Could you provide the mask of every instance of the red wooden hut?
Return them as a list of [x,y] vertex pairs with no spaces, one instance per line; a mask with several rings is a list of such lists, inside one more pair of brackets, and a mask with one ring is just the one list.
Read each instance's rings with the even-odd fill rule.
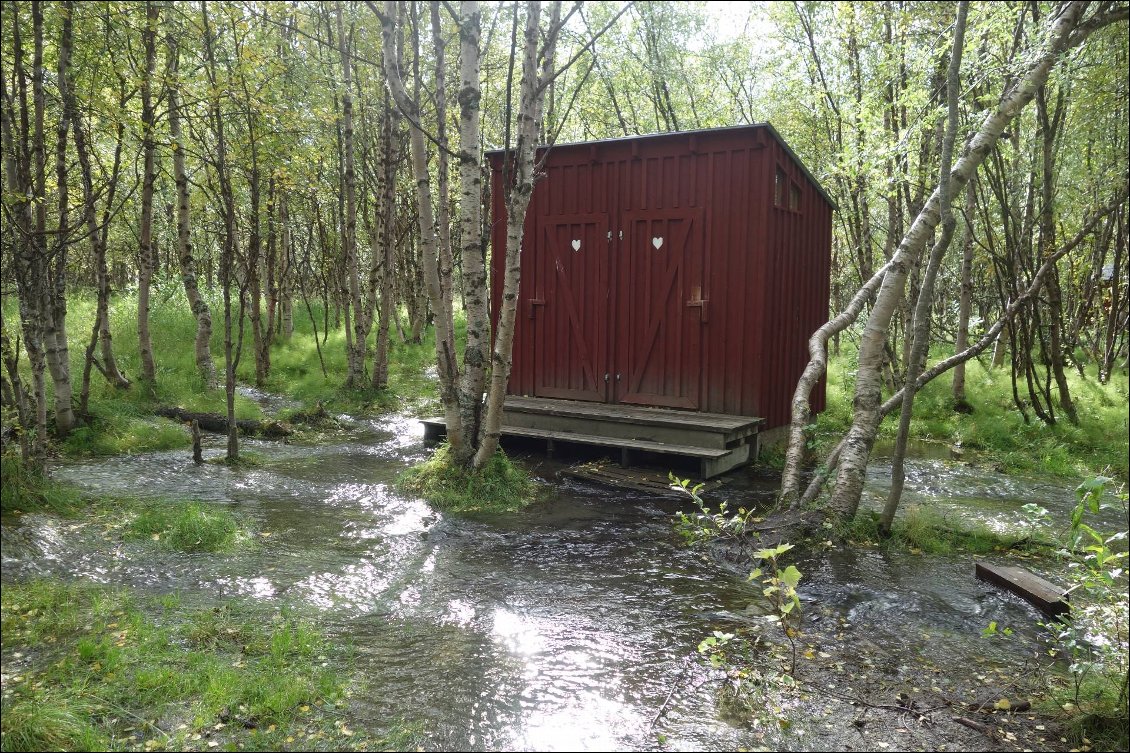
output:
[[[684,447],[700,444],[687,434],[698,423],[729,427],[712,441],[731,454],[702,464],[704,477],[745,461],[757,431],[787,425],[796,382],[807,361],[807,337],[827,319],[833,202],[771,125],[761,124],[552,146],[542,152],[545,176],[536,184],[525,225],[518,310],[506,424],[529,436],[568,434],[673,443]],[[502,152],[492,152],[493,242],[492,285],[494,312],[500,308],[505,241]],[[632,427],[615,431],[592,417],[617,416]],[[813,410],[823,410],[823,385],[813,397]],[[575,420],[553,422],[567,413]]]

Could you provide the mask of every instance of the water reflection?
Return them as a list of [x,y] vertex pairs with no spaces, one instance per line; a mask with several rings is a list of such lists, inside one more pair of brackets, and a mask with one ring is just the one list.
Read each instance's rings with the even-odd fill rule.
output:
[[[50,573],[164,592],[179,591],[206,603],[220,594],[282,606],[294,602],[318,609],[331,634],[352,646],[365,688],[356,711],[376,728],[391,717],[424,723],[435,748],[564,750],[656,747],[660,731],[679,749],[732,749],[762,745],[757,734],[719,719],[716,705],[717,675],[695,660],[697,643],[714,629],[731,630],[756,620],[758,595],[740,573],[725,574],[698,552],[683,548],[671,529],[672,502],[635,496],[622,499],[582,485],[561,485],[551,499],[531,512],[480,520],[452,519],[395,490],[393,481],[403,468],[426,454],[418,421],[403,415],[377,419],[352,419],[336,441],[314,446],[250,441],[245,446],[262,456],[262,465],[247,471],[209,463],[197,468],[183,451],[84,461],[59,468],[58,477],[107,495],[185,497],[232,506],[261,534],[255,544],[228,555],[185,555],[151,549],[142,542],[113,545],[114,535],[97,526],[32,515],[2,528],[4,581]],[[968,559],[844,549],[800,559],[806,630],[829,654],[873,662],[894,678],[913,677],[923,658],[952,666],[989,652],[1023,652],[1022,642],[985,644],[979,632],[991,620],[1022,633],[1037,617],[1028,604],[976,582]],[[1021,505],[1035,501],[1063,517],[1074,503],[1073,485],[1012,477],[937,459],[910,461],[906,501],[1002,528],[1019,525]],[[882,503],[890,468],[880,460],[868,471],[868,504]],[[757,481],[734,480],[724,493],[736,502],[761,493]],[[208,458],[222,454],[221,440],[210,440]]]

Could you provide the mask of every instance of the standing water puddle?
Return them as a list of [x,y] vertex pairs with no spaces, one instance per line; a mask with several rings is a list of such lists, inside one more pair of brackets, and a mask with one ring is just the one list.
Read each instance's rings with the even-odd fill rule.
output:
[[[183,450],[69,463],[54,474],[96,494],[190,498],[226,505],[252,520],[261,540],[230,555],[187,555],[154,550],[140,543],[108,544],[94,528],[39,514],[3,526],[3,579],[13,581],[46,574],[117,584],[199,600],[235,597],[278,605],[297,603],[318,609],[326,632],[354,647],[355,668],[367,686],[352,710],[377,729],[393,718],[423,724],[432,748],[565,750],[657,747],[660,733],[677,749],[733,749],[763,744],[751,730],[723,722],[716,709],[720,675],[693,659],[698,642],[712,631],[740,626],[757,595],[743,577],[722,571],[699,552],[683,547],[672,529],[673,502],[560,484],[548,501],[519,514],[477,519],[451,518],[392,488],[397,473],[427,455],[418,421],[407,416],[355,422],[344,436],[318,447],[247,441],[244,446],[263,456],[262,467],[239,471],[215,464],[194,467]],[[1016,663],[1031,649],[1030,640],[990,645],[979,633],[992,620],[1032,638],[1038,614],[1021,601],[973,580],[971,559],[845,550],[801,559],[806,628],[829,654],[852,652],[896,681],[919,674],[924,660],[952,667],[989,655]],[[1073,501],[1071,487],[1017,480],[936,461],[914,461],[907,481],[908,497],[921,504],[951,504],[955,515],[968,508],[988,523],[1011,524],[1024,502],[1038,502],[1060,517]],[[808,719],[809,736],[794,739],[793,747],[820,746],[825,727]],[[879,499],[887,473],[880,460],[872,471],[869,493]],[[221,455],[220,438],[212,438],[205,457]]]

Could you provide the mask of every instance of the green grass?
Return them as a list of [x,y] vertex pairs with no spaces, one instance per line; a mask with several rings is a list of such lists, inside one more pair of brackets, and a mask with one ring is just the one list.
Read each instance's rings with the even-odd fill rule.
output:
[[442,509],[460,513],[483,512],[507,512],[519,510],[534,501],[537,495],[537,486],[522,469],[512,463],[500,449],[482,469],[475,471],[454,462],[448,445],[444,444],[437,449],[431,458],[405,471],[397,482],[401,490],[417,494]]
[[162,502],[145,505],[129,524],[127,538],[154,540],[163,548],[186,552],[222,552],[231,550],[236,544],[240,529],[236,516],[222,507],[194,502]]
[[81,496],[77,490],[69,486],[53,482],[32,466],[25,464],[17,452],[0,452],[0,509],[6,511],[17,511],[28,512],[40,510],[50,510],[57,513],[70,514],[78,508],[81,502]]
[[[185,427],[173,421],[151,415],[157,405],[174,405],[191,411],[225,413],[224,389],[208,389],[197,373],[193,346],[197,324],[185,302],[178,280],[165,279],[151,307],[151,329],[158,377],[151,390],[135,382],[129,389],[119,390],[109,385],[96,370],[92,371],[88,426],[78,428],[58,449],[70,456],[106,455],[186,448],[192,443]],[[322,304],[311,301],[320,335],[327,337],[321,348],[329,376],[322,373],[310,318],[301,304],[295,307],[295,334],[288,340],[278,337],[271,347],[271,372],[264,388],[312,406],[320,402],[346,413],[377,413],[406,410],[420,415],[438,410],[437,381],[425,374],[435,361],[434,334],[429,330],[422,344],[403,344],[394,335],[390,349],[389,388],[378,391],[369,389],[345,390],[342,386],[346,374],[345,335],[343,327],[331,328],[328,336],[322,330]],[[131,380],[141,370],[136,331],[136,299],[128,294],[112,298],[110,316],[115,355],[120,367]],[[80,388],[84,354],[96,310],[96,301],[89,292],[74,291],[69,295],[67,326],[72,379],[77,401]],[[208,297],[213,313],[212,356],[222,379],[223,364],[222,308],[217,295]],[[255,370],[250,322],[244,324],[244,349],[237,371],[237,382],[254,384]],[[262,419],[261,407],[254,400],[236,395],[236,418]],[[15,296],[4,298],[2,314],[10,324],[18,320]],[[460,314],[456,320],[457,348],[461,351],[465,338],[465,321]],[[49,401],[53,384],[48,380]]]
[[4,645],[18,668],[8,668],[1,722],[3,750],[193,749],[271,749],[307,747],[295,738],[323,740],[319,747],[341,748],[355,745],[334,711],[347,686],[334,667],[342,664],[342,656],[312,624],[291,616],[225,604],[214,609],[182,610],[177,599],[141,600],[126,590],[45,580],[4,586],[0,600]]
[[[967,362],[966,392],[973,414],[954,412],[951,393],[952,375],[944,374],[929,384],[916,397],[911,429],[912,438],[959,444],[978,462],[996,465],[1006,472],[1040,473],[1061,477],[1076,477],[1104,473],[1125,480],[1130,472],[1130,420],[1127,409],[1130,387],[1126,373],[1114,373],[1106,386],[1099,383],[1092,368],[1083,379],[1073,370],[1067,376],[1079,416],[1079,426],[1073,426],[1062,416],[1054,426],[1047,426],[1030,414],[1030,423],[1026,424],[1012,401],[1010,372],[1007,366],[995,370],[974,359]],[[850,425],[856,363],[854,350],[845,346],[840,356],[832,358],[828,371],[827,408],[818,420],[818,436],[824,452]],[[897,410],[882,423],[878,439],[893,439],[897,431]],[[949,353],[934,352],[932,362]]]
[[1029,542],[1027,534],[1007,535],[996,532],[986,526],[978,524],[970,525],[945,517],[933,510],[910,504],[895,520],[889,538],[884,538],[880,535],[878,514],[863,512],[845,524],[839,532],[841,537],[852,542],[906,549],[916,553],[945,554],[960,552],[971,554],[983,554],[1030,546],[1039,546],[1050,542]]
[[[327,336],[320,349],[329,375],[323,376],[309,316],[302,307],[295,310],[295,335],[288,340],[276,342],[272,349],[272,368],[265,388],[303,402],[307,407],[322,403],[347,413],[379,413],[395,411],[407,411],[420,415],[437,412],[439,403],[436,379],[426,376],[428,368],[435,366],[435,342],[433,329],[426,330],[422,344],[402,343],[394,335],[389,350],[389,387],[383,390],[364,388],[348,390],[342,386],[347,371],[344,328],[331,329],[328,336],[323,332],[320,303],[312,306],[318,323],[320,337]],[[457,352],[462,352],[466,337],[465,317],[458,312],[455,323]],[[239,380],[249,383],[254,382],[254,361],[248,360],[240,365]],[[372,367],[371,353],[366,366]]]

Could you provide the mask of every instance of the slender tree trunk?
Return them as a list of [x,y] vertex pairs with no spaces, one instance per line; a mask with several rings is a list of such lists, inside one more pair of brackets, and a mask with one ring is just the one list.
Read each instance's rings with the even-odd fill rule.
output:
[[341,128],[343,161],[344,221],[342,228],[342,254],[348,278],[348,303],[352,313],[352,343],[347,343],[347,367],[346,388],[359,388],[365,384],[365,356],[368,328],[364,320],[360,284],[360,275],[356,236],[357,219],[356,198],[356,180],[354,144],[353,99],[349,39],[345,29],[343,3],[337,2],[336,24],[343,76]]
[[[227,154],[223,115],[221,110],[214,49],[214,41],[207,9],[207,0],[201,0],[201,10],[206,58],[206,73],[213,93],[210,99],[210,114],[211,124],[216,136],[215,157],[215,169],[220,188],[221,210],[223,217],[223,243],[220,264],[220,280],[223,291],[224,317],[225,390],[228,425],[227,460],[230,464],[239,460],[238,429],[235,418],[234,404],[235,390],[235,354],[233,350],[233,337],[231,293],[236,238],[234,197],[227,165]],[[242,324],[243,296],[241,291],[240,324]]]
[[194,352],[197,371],[209,390],[218,387],[216,371],[210,348],[212,329],[211,311],[206,301],[200,293],[197,281],[193,246],[191,240],[190,196],[185,165],[184,142],[181,136],[179,90],[179,50],[176,31],[171,31],[167,37],[170,72],[168,83],[168,114],[171,142],[173,171],[176,193],[177,256],[186,297],[196,321],[196,334],[194,344]]
[[930,314],[934,299],[934,287],[939,268],[950,243],[956,225],[951,208],[954,192],[950,185],[953,148],[958,128],[958,106],[961,62],[968,9],[968,0],[959,2],[947,80],[948,117],[942,146],[939,185],[941,228],[931,253],[918,295],[914,317],[913,337],[909,357],[906,362],[907,369],[898,431],[892,463],[891,488],[880,521],[880,534],[889,535],[905,482],[905,461],[917,379],[925,365],[930,339]]
[[481,468],[494,456],[500,438],[504,399],[512,363],[512,350],[520,277],[520,250],[526,215],[534,186],[537,139],[541,129],[544,94],[552,75],[561,8],[561,2],[553,2],[550,6],[549,32],[542,53],[542,66],[540,76],[538,72],[538,49],[540,6],[537,2],[529,2],[527,10],[519,109],[517,114],[515,182],[507,197],[507,243],[502,301],[492,354],[492,368],[480,443],[474,459],[474,467]]
[[467,338],[463,361],[464,375],[461,390],[461,419],[471,436],[478,437],[481,424],[482,396],[484,391],[488,353],[490,346],[490,329],[487,269],[483,252],[482,199],[482,175],[479,152],[480,136],[480,66],[481,12],[477,0],[465,0],[461,5],[462,14],[459,25],[460,49],[460,89],[458,94],[460,143],[458,158],[460,200],[460,256],[462,264],[467,324]]
[[453,321],[454,292],[453,282],[454,266],[452,246],[450,194],[450,172],[447,149],[446,50],[440,19],[440,1],[433,0],[429,3],[435,59],[435,95],[436,140],[446,148],[437,149],[437,179],[438,199],[437,212],[439,267],[443,306],[442,315]]
[[273,174],[268,181],[267,218],[267,239],[263,278],[266,286],[266,314],[263,334],[265,351],[264,356],[269,365],[270,347],[276,332],[276,317],[278,305],[278,290],[277,277],[278,255],[277,214],[278,191]]
[[141,82],[143,139],[142,143],[143,171],[139,249],[138,321],[137,326],[141,367],[140,379],[152,390],[156,381],[156,368],[149,328],[150,310],[150,290],[153,273],[153,246],[152,242],[153,194],[156,175],[155,164],[155,142],[153,134],[155,125],[155,110],[153,105],[152,82],[155,71],[155,45],[158,10],[156,3],[151,0],[145,0],[146,20],[142,35],[145,49],[145,71]]
[[395,279],[394,258],[396,203],[396,170],[398,161],[397,146],[398,117],[388,98],[386,90],[385,109],[386,114],[382,131],[382,163],[379,168],[383,172],[382,189],[381,218],[374,224],[382,229],[379,249],[382,256],[380,284],[380,297],[371,385],[373,389],[382,390],[388,388],[388,366],[390,321],[395,315]]
[[[463,463],[472,456],[475,447],[469,446],[462,426],[456,382],[458,374],[451,320],[443,316],[442,293],[438,256],[438,243],[435,231],[434,210],[427,160],[425,136],[420,125],[419,75],[415,76],[414,96],[409,96],[400,74],[400,44],[396,22],[398,10],[396,0],[386,0],[381,18],[384,49],[397,53],[384,55],[386,79],[394,100],[409,122],[411,165],[415,182],[420,228],[423,275],[433,310],[438,314],[435,321],[437,369],[449,444],[456,459]],[[419,49],[417,32],[414,37],[418,67]]]
[[[960,276],[960,292],[958,326],[955,347],[955,352],[961,352],[968,347],[969,323],[971,314],[973,293],[972,268],[974,239],[973,234],[973,219],[975,211],[975,178],[967,185],[964,216],[962,249],[963,255]],[[972,409],[967,401],[965,389],[965,366],[963,362],[954,367],[952,382],[952,394],[955,410],[968,412]]]
[[[49,276],[47,290],[50,315],[46,320],[45,344],[47,362],[52,375],[55,399],[56,433],[59,438],[66,437],[76,423],[72,400],[73,396],[66,325],[67,306],[66,302],[67,260],[70,243],[67,146],[70,109],[64,104],[56,129],[56,172],[59,210],[58,229],[52,259],[47,260],[46,266]],[[72,42],[72,19],[73,3],[65,2],[59,48],[58,71],[58,84],[61,100],[66,103]]]
[[[2,82],[4,89],[4,106],[0,108],[0,135],[2,135],[6,188],[13,198],[12,265],[17,284],[20,323],[31,372],[31,391],[27,396],[29,409],[34,415],[34,439],[30,442],[29,459],[31,464],[41,468],[46,461],[47,443],[47,414],[45,376],[46,365],[42,345],[41,287],[46,285],[41,264],[46,255],[39,247],[44,235],[36,233],[37,221],[34,205],[37,194],[32,176],[36,135],[42,143],[42,130],[33,133],[27,95],[27,75],[24,60],[20,19],[15,14],[9,21],[12,35],[12,57],[14,92],[8,93],[6,79]],[[34,33],[37,37],[33,65],[42,67],[42,12],[38,3],[32,3]],[[34,82],[37,73],[33,67],[33,89],[41,90],[42,86]],[[13,121],[13,112],[19,112],[18,124]]]
[[[1041,149],[1042,165],[1039,223],[1039,245],[1042,258],[1048,254],[1055,246],[1055,222],[1054,207],[1055,185],[1055,143],[1063,121],[1064,109],[1063,94],[1061,89],[1054,112],[1049,111],[1044,87],[1037,94],[1037,109],[1042,137]],[[1072,425],[1078,425],[1077,411],[1071,396],[1064,368],[1065,357],[1062,339],[1062,294],[1058,272],[1054,268],[1048,278],[1048,350],[1046,357],[1050,364],[1058,390],[1061,408]]]
[[287,200],[287,196],[283,192],[278,205],[278,222],[280,230],[280,254],[281,268],[279,278],[279,290],[281,314],[281,332],[284,339],[288,340],[293,336],[294,330],[293,307],[293,255],[292,238]]
[[[111,385],[118,389],[127,389],[131,383],[119,369],[114,355],[109,324],[110,278],[106,261],[106,248],[109,222],[119,181],[122,151],[125,131],[124,122],[118,122],[112,170],[105,184],[105,203],[100,223],[98,218],[96,193],[93,182],[92,156],[88,145],[87,134],[81,123],[73,88],[67,86],[68,106],[72,113],[71,121],[72,133],[80,167],[83,189],[83,208],[88,235],[90,239],[97,296],[96,312],[90,341],[85,353],[79,413],[87,416],[91,369],[95,365]],[[123,76],[119,81],[119,108],[124,109],[127,99],[126,85]],[[102,363],[98,365],[93,354],[97,346],[101,347]]]

